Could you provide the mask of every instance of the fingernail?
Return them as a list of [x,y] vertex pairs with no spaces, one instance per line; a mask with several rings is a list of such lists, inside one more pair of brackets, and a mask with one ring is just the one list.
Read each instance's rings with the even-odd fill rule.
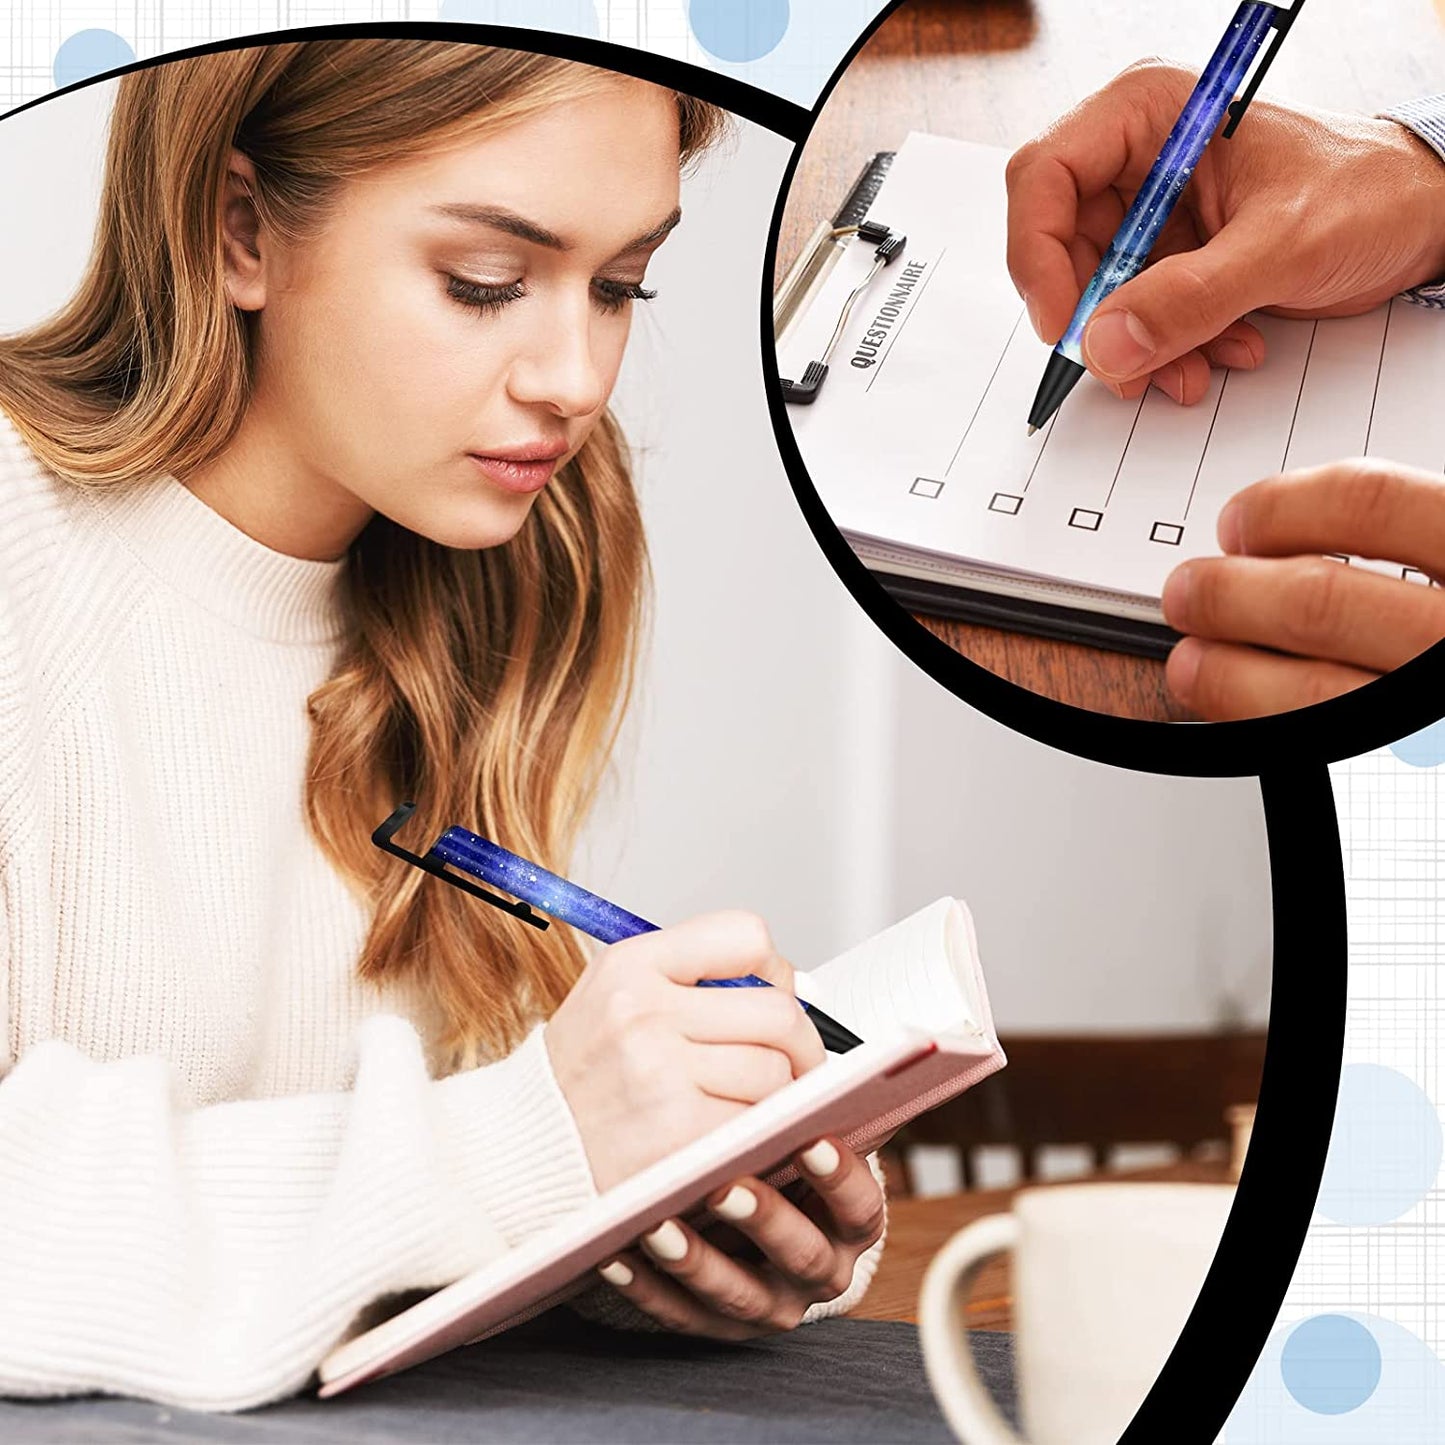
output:
[[1149,331],[1133,313],[1126,310],[1117,310],[1095,316],[1085,328],[1082,341],[1084,355],[1091,368],[1107,377],[1125,379],[1143,370],[1155,353],[1156,345]]
[[1155,379],[1158,386],[1176,403],[1183,404],[1184,384],[1184,372],[1181,364],[1175,362],[1162,369]]
[[619,1287],[626,1287],[634,1281],[634,1272],[622,1261],[616,1260],[599,1267],[598,1272],[602,1278],[612,1285]]
[[661,1260],[672,1263],[681,1261],[687,1253],[688,1241],[681,1227],[674,1220],[667,1220],[643,1238],[642,1243],[649,1251]]
[[1036,303],[1032,297],[1025,297],[1026,307],[1032,328],[1040,340],[1044,340],[1040,315]]
[[722,1199],[712,1207],[712,1212],[722,1219],[733,1222],[741,1221],[749,1218],[757,1211],[758,1199],[752,1191],[741,1185],[733,1185]]
[[1253,353],[1244,342],[1231,338],[1219,342],[1212,348],[1211,357],[1216,364],[1224,367],[1238,369],[1251,369],[1256,365]]
[[1184,630],[1188,620],[1188,604],[1192,582],[1190,565],[1186,563],[1172,570],[1166,580],[1161,600],[1165,621],[1176,630]]
[[1186,706],[1193,704],[1196,681],[1202,658],[1203,646],[1196,638],[1185,638],[1175,646],[1166,663],[1166,683],[1177,700]]
[[831,1176],[840,1165],[840,1156],[835,1146],[827,1140],[821,1140],[800,1154],[800,1160],[809,1173],[821,1178]]
[[1243,553],[1244,549],[1242,537],[1242,507],[1232,499],[1222,508],[1217,521],[1217,538],[1222,551],[1226,553]]

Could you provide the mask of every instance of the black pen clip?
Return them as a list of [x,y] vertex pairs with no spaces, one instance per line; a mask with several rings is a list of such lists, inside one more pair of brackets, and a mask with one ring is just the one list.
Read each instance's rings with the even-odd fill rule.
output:
[[1277,33],[1243,93],[1228,106],[1227,111],[1230,118],[1221,134],[1226,140],[1232,136],[1259,87],[1265,73],[1273,61],[1297,15],[1303,7],[1305,0],[1294,0],[1289,9],[1275,5],[1276,14],[1272,24]]
[[509,901],[449,872],[445,861],[432,850],[423,856],[411,853],[393,841],[393,836],[415,811],[415,802],[403,802],[373,833],[370,840],[380,848],[540,930],[547,930],[549,922],[535,914],[526,903]]

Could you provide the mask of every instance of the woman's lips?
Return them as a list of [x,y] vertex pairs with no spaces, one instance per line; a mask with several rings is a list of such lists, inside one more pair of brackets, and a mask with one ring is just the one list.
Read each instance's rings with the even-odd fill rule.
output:
[[560,455],[519,458],[493,456],[469,453],[471,459],[490,481],[506,490],[521,494],[530,494],[541,490],[549,481],[558,467]]

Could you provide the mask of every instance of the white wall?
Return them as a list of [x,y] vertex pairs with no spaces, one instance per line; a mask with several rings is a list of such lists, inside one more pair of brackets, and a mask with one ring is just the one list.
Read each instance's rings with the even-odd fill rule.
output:
[[[859,612],[812,542],[776,456],[761,388],[757,294],[767,223],[789,147],[768,133],[744,126],[735,153],[712,158],[685,187],[685,223],[653,264],[661,298],[641,313],[616,403],[635,443],[658,590],[649,666],[615,777],[574,874],[660,924],[718,905],[757,908],[796,963],[815,963],[946,891],[972,906],[998,1024],[1011,1028],[1180,1027],[1267,1016],[1270,939],[1268,879],[1258,788],[1250,782],[1156,778],[1089,765],[1016,736],[955,700],[910,666]],[[88,252],[108,85],[51,101],[0,124],[0,190],[13,223],[0,231],[0,329],[13,329],[51,309],[69,290]]]
[[8,222],[0,239],[0,332],[13,331],[57,308],[68,296],[88,257],[103,166],[106,123],[115,88],[114,82],[104,82],[9,117],[0,126],[0,192]]

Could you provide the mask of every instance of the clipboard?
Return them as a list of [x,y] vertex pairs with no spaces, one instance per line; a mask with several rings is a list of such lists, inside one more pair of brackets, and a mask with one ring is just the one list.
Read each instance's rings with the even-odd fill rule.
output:
[[[888,565],[887,549],[854,546],[855,551],[887,594],[905,610],[953,620],[1164,660],[1181,636],[1165,625],[1067,604],[1068,587],[1058,586],[1059,601],[1045,602],[999,590],[996,576],[979,571],[994,585],[975,588],[922,575],[917,567],[904,570]],[[796,318],[810,306],[820,287],[853,240],[854,228],[870,220],[870,213],[897,153],[878,151],[864,162],[854,183],[830,218],[820,221],[795,261],[774,292],[773,323],[775,345],[780,345]],[[785,400],[793,400],[784,386]]]

